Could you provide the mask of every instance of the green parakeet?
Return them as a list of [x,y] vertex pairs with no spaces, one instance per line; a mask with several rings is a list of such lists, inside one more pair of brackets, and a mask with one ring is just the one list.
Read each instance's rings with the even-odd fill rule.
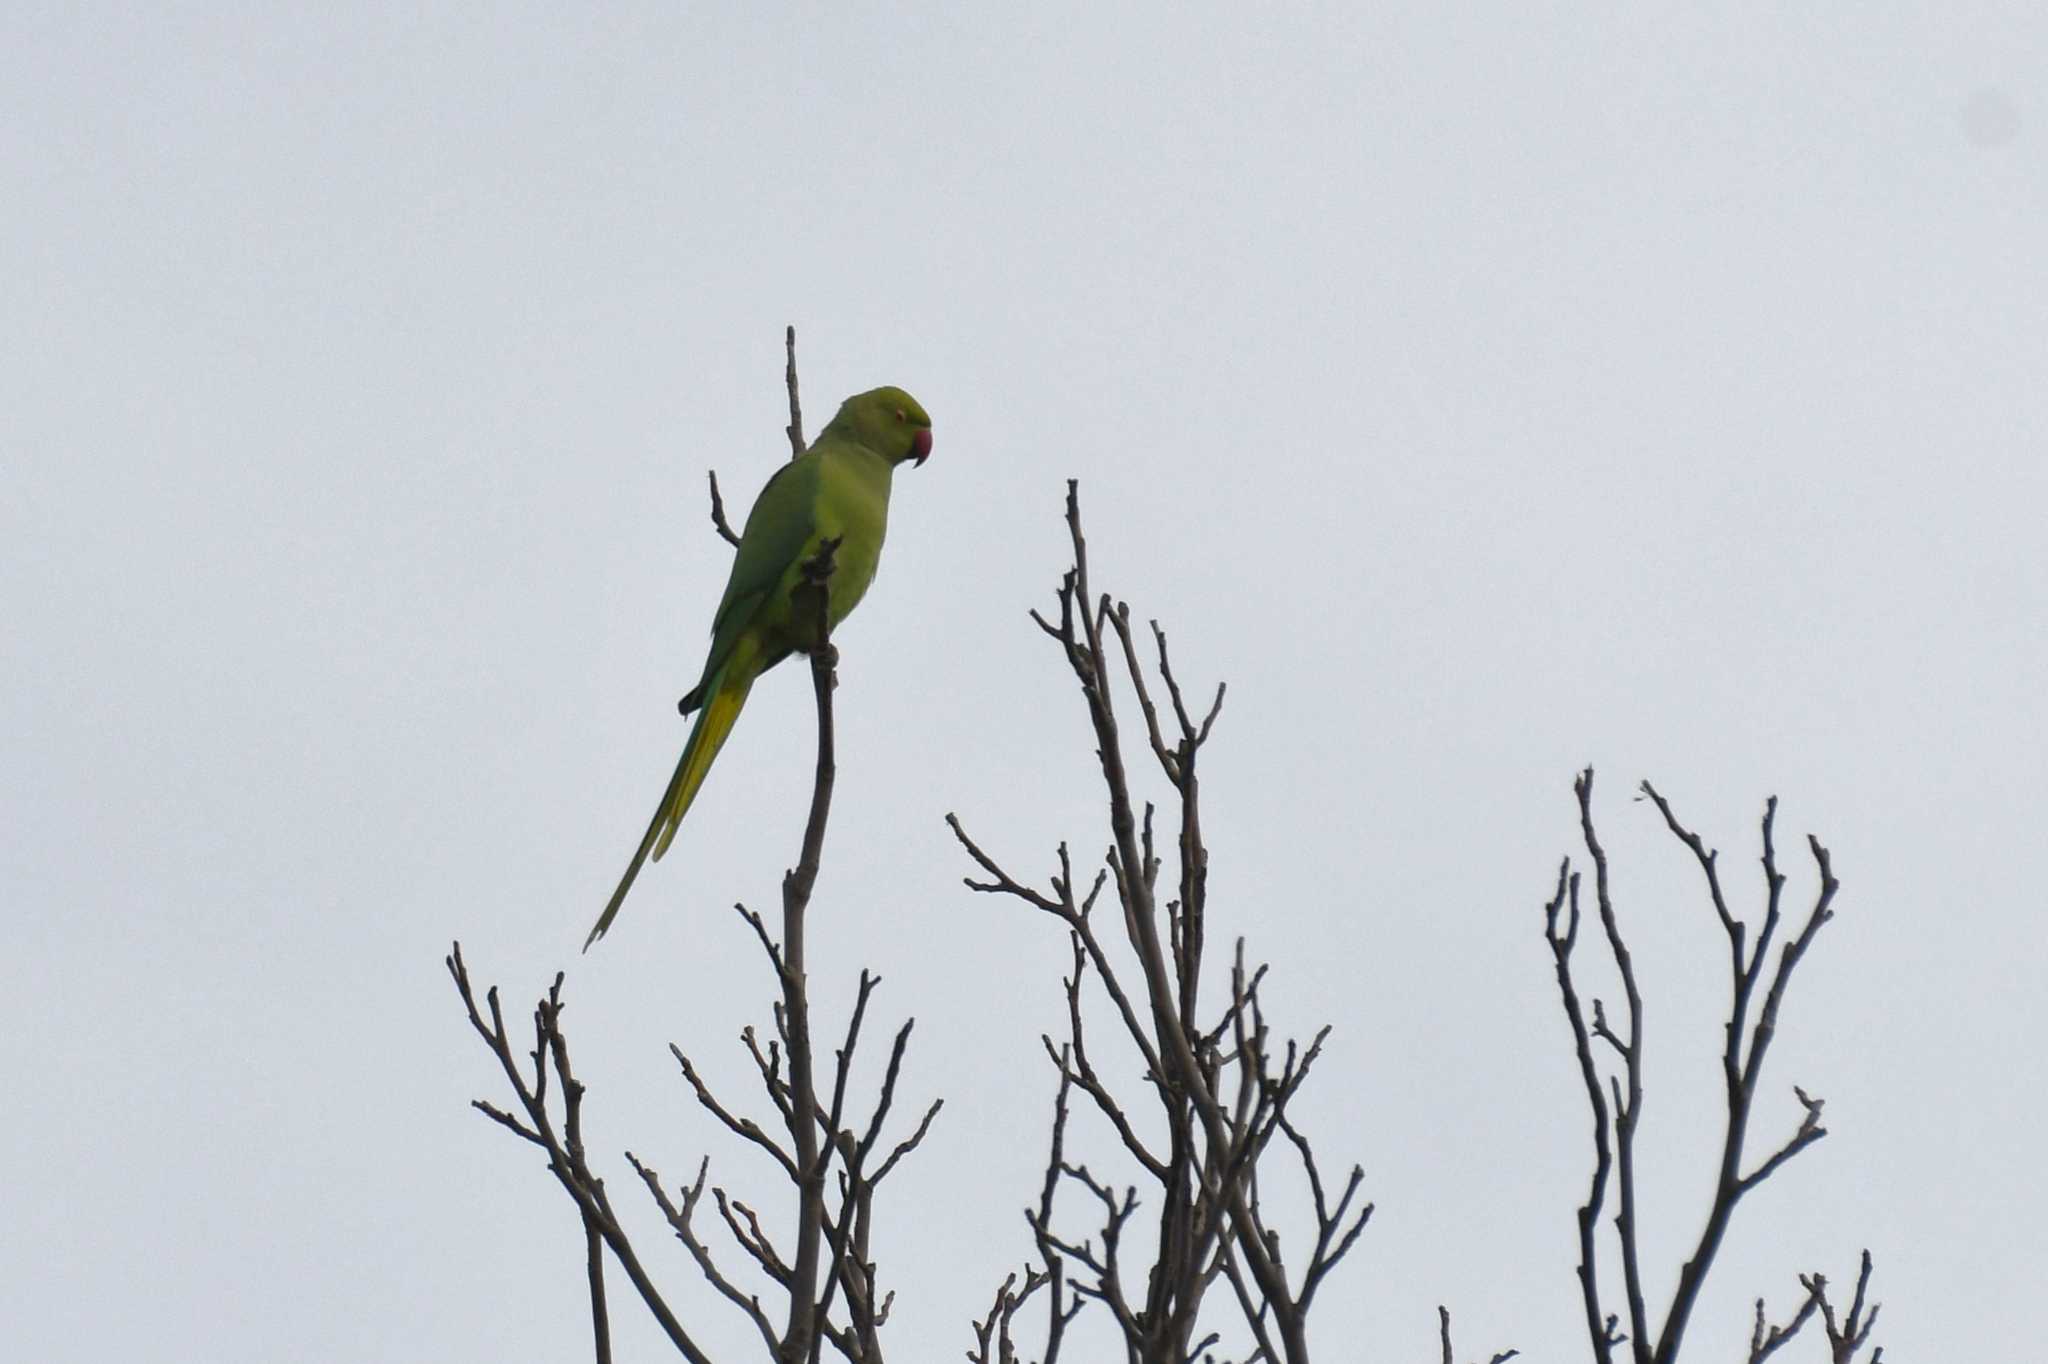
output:
[[931,420],[915,399],[899,388],[883,387],[850,397],[803,455],[782,466],[764,486],[748,515],[723,597],[711,626],[712,641],[698,685],[680,703],[684,714],[697,710],[697,718],[671,781],[614,894],[586,940],[585,950],[607,931],[646,860],[662,858],[738,716],[757,676],[808,644],[807,623],[794,619],[792,593],[801,581],[801,565],[817,553],[823,540],[839,539],[827,596],[827,622],[835,628],[858,603],[873,580],[884,538],[892,472],[907,459],[921,465],[932,449]]

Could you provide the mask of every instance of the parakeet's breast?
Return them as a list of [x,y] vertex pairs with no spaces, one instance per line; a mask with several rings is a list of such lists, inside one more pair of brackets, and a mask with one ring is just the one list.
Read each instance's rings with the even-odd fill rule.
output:
[[817,528],[819,538],[840,537],[830,589],[830,614],[835,627],[856,606],[875,576],[886,531],[891,469],[886,460],[863,449],[856,449],[827,458],[821,466]]

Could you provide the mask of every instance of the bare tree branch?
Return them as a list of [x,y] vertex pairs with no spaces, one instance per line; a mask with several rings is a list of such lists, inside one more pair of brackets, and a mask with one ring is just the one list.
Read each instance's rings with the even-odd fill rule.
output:
[[[695,1183],[680,1190],[680,1202],[671,1200],[662,1186],[658,1172],[647,1167],[629,1152],[625,1157],[639,1175],[678,1238],[687,1249],[706,1281],[741,1310],[754,1325],[772,1354],[778,1343],[773,1326],[757,1297],[743,1292],[718,1269],[708,1249],[695,1233],[692,1218],[705,1190],[708,1173],[708,1156],[701,1162]],[[734,1232],[740,1244],[751,1249],[747,1240]]]
[[[1059,919],[1069,930],[1073,967],[1065,982],[1069,1035],[1043,1043],[1059,1077],[1051,1160],[1038,1208],[1027,1214],[1051,1296],[1048,1360],[1073,1313],[1097,1303],[1111,1316],[1133,1362],[1176,1364],[1213,1356],[1222,1336],[1201,1324],[1207,1289],[1220,1279],[1230,1285],[1256,1359],[1298,1364],[1309,1358],[1304,1321],[1319,1286],[1355,1243],[1371,1213],[1356,1166],[1333,1201],[1324,1186],[1312,1146],[1286,1113],[1320,1053],[1326,1028],[1305,1045],[1272,1038],[1259,997],[1266,968],[1247,965],[1239,942],[1220,1016],[1207,1018],[1202,1006],[1208,853],[1200,819],[1199,751],[1212,735],[1225,692],[1221,686],[1199,722],[1190,711],[1161,627],[1151,625],[1157,688],[1139,651],[1129,606],[1092,589],[1076,488],[1070,481],[1065,512],[1074,561],[1059,583],[1056,613],[1033,611],[1031,620],[1055,642],[1081,694],[1099,760],[1110,825],[1104,867],[1124,933],[1110,942],[1090,913],[1105,877],[1077,904],[1066,844],[1048,890],[1028,886],[1010,874],[949,815],[948,826],[982,875],[965,883],[976,892],[1008,896]],[[1138,1258],[1137,1193],[1062,1155],[1074,1091],[1079,1090],[1156,1193],[1143,1293],[1123,1257]],[[1316,1223],[1304,1264],[1292,1275],[1259,1198],[1261,1160],[1277,1134],[1300,1157]],[[1126,763],[1112,692],[1119,666],[1143,718],[1145,749],[1172,793],[1165,805],[1140,798]],[[1082,998],[1099,986],[1144,1068],[1136,1091],[1114,1078],[1094,1055]],[[1054,1226],[1054,1193],[1063,1186],[1082,1192],[1093,1207],[1092,1234],[1078,1241]],[[1004,1312],[1014,1276],[977,1327],[978,1359],[1015,1350]],[[1177,865],[1171,881],[1162,876],[1169,855]]]
[[[491,1020],[486,1024],[477,1006],[459,943],[455,943],[445,962],[473,1027],[497,1059],[523,1110],[523,1121],[478,1100],[478,1110],[548,1151],[550,1172],[577,1205],[587,1231],[594,1226],[675,1348],[692,1364],[709,1364],[709,1357],[696,1345],[652,1282],[611,1207],[603,1182],[590,1171],[580,1148],[572,1152],[556,1131],[547,1103],[547,1074],[553,1066],[568,1104],[580,1104],[584,1090],[567,1067],[567,1042],[560,1028],[562,975],[558,973],[548,995],[535,1008],[535,1026],[539,1039],[531,1056],[534,1078],[528,1082],[513,1054],[494,987],[486,993]],[[593,1332],[608,1343],[608,1326]]]
[[1760,1364],[1778,1349],[1795,1337],[1811,1318],[1819,1304],[1819,1298],[1810,1292],[1794,1316],[1785,1326],[1772,1326],[1767,1323],[1764,1298],[1756,1299],[1754,1321],[1747,1364]]
[[[1739,1201],[1823,1135],[1822,1101],[1793,1086],[1805,1116],[1795,1132],[1746,1174],[1743,1157],[1762,1068],[1793,971],[1832,912],[1837,886],[1826,848],[1808,838],[1821,883],[1817,899],[1799,934],[1778,951],[1775,968],[1767,971],[1767,957],[1780,930],[1785,876],[1778,870],[1774,835],[1777,800],[1768,799],[1761,822],[1764,906],[1752,945],[1750,925],[1731,908],[1718,873],[1718,853],[1679,819],[1670,803],[1647,781],[1639,788],[1699,866],[1709,901],[1729,945],[1730,1007],[1724,1030],[1723,1066],[1725,1123],[1714,1192],[1703,1229],[1680,1274],[1661,1329],[1652,1336],[1641,1297],[1640,1236],[1634,1199],[1634,1141],[1642,1097],[1643,1009],[1633,967],[1609,891],[1606,858],[1592,826],[1592,769],[1585,769],[1576,782],[1582,840],[1594,864],[1597,906],[1607,943],[1626,996],[1626,1016],[1619,1028],[1609,1023],[1602,1003],[1595,998],[1588,1022],[1572,967],[1580,920],[1580,878],[1566,858],[1545,911],[1545,928],[1593,1122],[1594,1168],[1588,1198],[1579,1211],[1580,1275],[1587,1330],[1597,1364],[1610,1364],[1614,1346],[1627,1341],[1636,1364],[1675,1364],[1690,1316]],[[1627,1337],[1616,1332],[1614,1315],[1602,1310],[1597,1221],[1611,1169],[1616,1174],[1621,1206],[1613,1225],[1631,1326]],[[1783,1327],[1770,1326],[1758,1299],[1751,1338],[1751,1364],[1781,1348],[1817,1309],[1815,1298]],[[1620,1074],[1605,1072],[1591,1044],[1598,1039],[1611,1054]]]
[[[1811,1304],[1818,1307],[1829,1343],[1831,1364],[1851,1364],[1867,1342],[1874,1328],[1880,1308],[1877,1304],[1866,1305],[1867,1290],[1873,1267],[1871,1253],[1866,1249],[1861,1252],[1859,1276],[1851,1305],[1845,1317],[1838,1320],[1834,1308],[1827,1295],[1827,1279],[1818,1273],[1801,1276],[1801,1283],[1808,1289]],[[1883,1351],[1881,1346],[1873,1349],[1868,1364],[1881,1364]]]

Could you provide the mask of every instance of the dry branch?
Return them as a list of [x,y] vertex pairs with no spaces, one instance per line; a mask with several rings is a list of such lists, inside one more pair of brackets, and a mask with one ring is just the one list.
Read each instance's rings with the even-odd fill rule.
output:
[[[1640,788],[1673,836],[1690,851],[1700,869],[1708,902],[1727,941],[1731,1004],[1724,1026],[1723,1073],[1724,1124],[1713,1194],[1702,1231],[1682,1267],[1662,1324],[1652,1328],[1643,1298],[1642,1237],[1635,1197],[1635,1143],[1643,1096],[1643,1001],[1610,891],[1606,855],[1596,835],[1591,808],[1593,773],[1589,767],[1575,781],[1581,837],[1593,866],[1595,904],[1610,957],[1623,987],[1625,1012],[1619,1027],[1609,1020],[1603,1001],[1594,997],[1589,1018],[1573,964],[1582,924],[1581,877],[1566,857],[1544,912],[1544,927],[1591,1117],[1594,1162],[1587,1198],[1578,1211],[1579,1278],[1586,1328],[1596,1362],[1607,1364],[1624,1343],[1634,1364],[1675,1364],[1695,1306],[1739,1202],[1827,1132],[1821,1124],[1822,1101],[1793,1086],[1804,1119],[1770,1154],[1745,1171],[1744,1156],[1764,1061],[1795,969],[1828,919],[1839,887],[1827,848],[1808,836],[1819,885],[1812,907],[1795,937],[1769,957],[1783,924],[1786,877],[1777,866],[1775,838],[1776,797],[1767,800],[1761,823],[1764,905],[1751,942],[1751,924],[1731,908],[1719,875],[1718,853],[1681,822],[1668,801],[1647,781]],[[1618,1204],[1612,1227],[1629,1326],[1625,1333],[1604,1305],[1599,1226],[1611,1177]],[[1826,1310],[1813,1278],[1807,1302],[1786,1326],[1769,1326],[1762,1300],[1757,1300],[1750,1350],[1750,1364],[1759,1364],[1803,1328],[1815,1310]],[[1869,1321],[1854,1321],[1866,1334]]]
[[[1061,921],[1069,936],[1073,967],[1065,982],[1068,1036],[1043,1041],[1058,1078],[1050,1159],[1039,1204],[1026,1215],[1044,1269],[1027,1268],[1021,1293],[1012,1275],[976,1328],[977,1360],[1014,1358],[1016,1310],[1030,1294],[1047,1291],[1051,1302],[1040,1359],[1053,1364],[1070,1321],[1088,1305],[1104,1309],[1133,1360],[1178,1363],[1212,1355],[1221,1335],[1204,1325],[1209,1288],[1228,1282],[1254,1358],[1298,1364],[1308,1358],[1305,1322],[1318,1288],[1354,1245],[1373,1209],[1359,1197],[1364,1173],[1354,1165],[1332,1199],[1310,1142],[1288,1117],[1288,1106],[1314,1068],[1327,1028],[1305,1045],[1273,1037],[1260,993],[1265,967],[1248,967],[1239,942],[1231,964],[1229,991],[1213,1017],[1205,1018],[1202,1001],[1209,854],[1200,819],[1199,755],[1215,730],[1226,690],[1220,685],[1199,718],[1190,710],[1161,627],[1150,624],[1153,666],[1142,661],[1128,606],[1092,589],[1076,488],[1070,481],[1065,512],[1074,559],[1058,588],[1056,621],[1034,610],[1030,618],[1056,643],[1081,695],[1100,763],[1108,820],[1109,847],[1089,895],[1077,901],[1068,848],[1060,845],[1057,871],[1043,891],[1014,877],[949,814],[952,833],[982,875],[965,879],[971,890],[1016,899]],[[1310,1194],[1304,1262],[1291,1270],[1261,1198],[1261,1170],[1276,1137],[1292,1152]],[[1135,793],[1113,694],[1119,672],[1136,699],[1152,764],[1170,791],[1164,819],[1173,829],[1171,894],[1160,891],[1166,859],[1155,831],[1161,810]],[[1122,1183],[1066,1156],[1074,1093],[1106,1126],[1153,1202],[1147,1236],[1139,1237],[1140,1185]],[[1137,1086],[1111,1079],[1084,1024],[1084,996],[1099,990],[1120,1023],[1116,1036],[1143,1064]],[[1054,1202],[1061,1189],[1081,1195],[1088,1235],[1059,1231]],[[1113,891],[1120,934],[1102,930],[1093,911],[1105,884]]]

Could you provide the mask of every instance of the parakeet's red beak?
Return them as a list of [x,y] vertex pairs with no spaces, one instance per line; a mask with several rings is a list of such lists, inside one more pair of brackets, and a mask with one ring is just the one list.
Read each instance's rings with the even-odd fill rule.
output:
[[929,428],[917,430],[913,439],[912,454],[916,464],[921,466],[930,455],[933,443],[933,436]]

